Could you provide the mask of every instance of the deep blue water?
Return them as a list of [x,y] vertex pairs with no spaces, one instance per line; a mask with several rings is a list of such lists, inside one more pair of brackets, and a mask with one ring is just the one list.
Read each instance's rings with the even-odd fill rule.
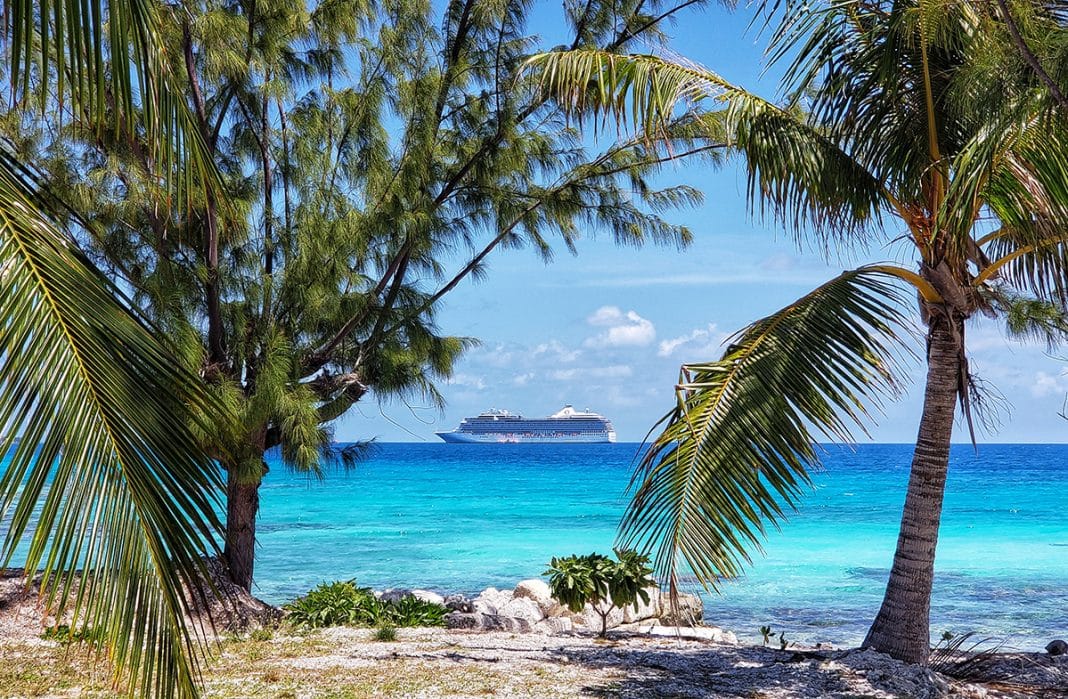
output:
[[[420,587],[445,591],[475,592],[487,586],[510,587],[520,579],[538,576],[551,556],[611,550],[637,445],[494,445],[382,444],[374,457],[351,473],[330,473],[322,482],[289,472],[276,462],[262,489],[256,593],[274,603],[293,598],[320,581],[354,577],[362,585]],[[937,560],[931,631],[976,632],[1022,648],[1042,647],[1053,637],[1068,636],[1068,445],[982,445],[977,457],[971,446],[954,446]],[[880,603],[894,548],[911,455],[909,445],[862,445],[853,450],[830,446],[812,492],[780,531],[773,530],[745,577],[725,584],[720,594],[705,594],[706,618],[753,640],[761,624],[769,624],[792,639],[855,645],[862,638]]]

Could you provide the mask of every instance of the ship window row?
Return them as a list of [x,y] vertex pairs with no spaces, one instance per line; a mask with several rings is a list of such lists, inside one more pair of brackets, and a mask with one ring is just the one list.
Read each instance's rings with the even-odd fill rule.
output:
[[[518,429],[523,431],[554,432],[606,432],[605,426],[592,426],[588,427],[574,426],[551,426],[537,427],[525,425]],[[468,432],[478,432],[482,433],[497,432],[506,432],[504,430],[490,426],[474,425],[462,430]]]
[[[562,426],[563,420],[558,419],[556,420],[521,420],[522,424],[526,425],[549,426]],[[587,424],[594,425],[601,425],[606,424],[606,421],[594,419],[566,419],[566,425],[583,425]],[[503,422],[514,422],[511,420],[478,420],[468,419],[464,421],[468,424],[482,424],[491,425]]]

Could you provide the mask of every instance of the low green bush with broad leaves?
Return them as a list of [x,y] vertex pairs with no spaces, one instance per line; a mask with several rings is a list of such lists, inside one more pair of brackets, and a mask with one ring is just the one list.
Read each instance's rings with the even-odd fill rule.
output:
[[448,611],[444,606],[424,601],[409,595],[395,601],[382,601],[376,597],[371,589],[357,586],[355,580],[322,583],[303,596],[283,606],[287,619],[292,625],[305,628],[318,628],[331,626],[404,627],[429,626],[444,626],[444,618]]
[[588,602],[601,618],[602,624],[600,635],[604,637],[607,631],[607,618],[613,608],[623,608],[649,602],[649,596],[645,589],[656,585],[649,563],[649,556],[625,549],[615,549],[616,561],[597,553],[581,556],[574,555],[564,558],[553,558],[544,574],[549,577],[550,592],[557,601],[574,612],[580,612]]

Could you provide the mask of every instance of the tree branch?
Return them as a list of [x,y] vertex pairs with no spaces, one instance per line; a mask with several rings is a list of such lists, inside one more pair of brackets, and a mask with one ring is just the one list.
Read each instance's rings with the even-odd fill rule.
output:
[[666,19],[689,6],[702,2],[704,0],[689,0],[670,9],[640,25],[637,29],[632,31],[624,27],[624,29],[613,43],[606,46],[607,50],[612,51],[618,50],[627,42]]
[[[205,188],[206,195],[204,255],[206,265],[205,300],[208,328],[208,357],[210,365],[216,369],[224,365],[226,361],[220,301],[219,262],[219,239],[217,205],[214,188],[210,184]],[[194,104],[194,113],[203,138],[208,141],[210,134],[206,117],[204,100],[196,70],[189,20],[187,15],[182,22],[182,41],[185,66]]]
[[1042,83],[1046,85],[1054,99],[1061,108],[1068,112],[1068,99],[1061,90],[1059,86],[1043,68],[1021,34],[1008,6],[1006,0],[996,0],[998,6],[1012,41],[1021,55],[1035,73]]

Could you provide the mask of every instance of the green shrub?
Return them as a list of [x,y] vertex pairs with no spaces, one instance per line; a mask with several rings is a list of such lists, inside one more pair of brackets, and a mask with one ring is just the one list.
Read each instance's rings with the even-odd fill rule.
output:
[[374,640],[382,642],[391,642],[396,641],[397,637],[396,631],[396,627],[389,625],[381,625],[376,631],[374,635]]
[[543,575],[550,576],[549,587],[554,598],[573,612],[580,612],[588,602],[602,619],[601,638],[607,634],[607,616],[616,607],[637,606],[639,599],[646,604],[650,599],[645,589],[655,585],[648,557],[631,550],[615,549],[616,561],[597,553],[581,556],[574,555],[564,558],[554,558],[550,561],[549,568]]
[[358,588],[353,580],[321,584],[303,596],[283,606],[287,613],[287,618],[293,625],[314,628],[341,625],[373,625],[375,619],[369,615],[370,608],[377,602],[369,588]]
[[389,620],[397,627],[421,627],[444,626],[445,622],[444,616],[449,612],[444,606],[422,600],[414,596],[405,596],[398,601],[383,605]]
[[443,626],[447,609],[443,606],[423,601],[409,595],[395,602],[384,602],[375,597],[370,588],[359,588],[354,580],[321,584],[303,596],[284,606],[289,622],[296,626],[311,628],[342,625],[381,627]]
[[40,638],[57,642],[63,645],[67,645],[80,642],[99,643],[104,640],[104,630],[85,626],[78,629],[71,629],[67,624],[61,624],[54,627],[45,628]]

